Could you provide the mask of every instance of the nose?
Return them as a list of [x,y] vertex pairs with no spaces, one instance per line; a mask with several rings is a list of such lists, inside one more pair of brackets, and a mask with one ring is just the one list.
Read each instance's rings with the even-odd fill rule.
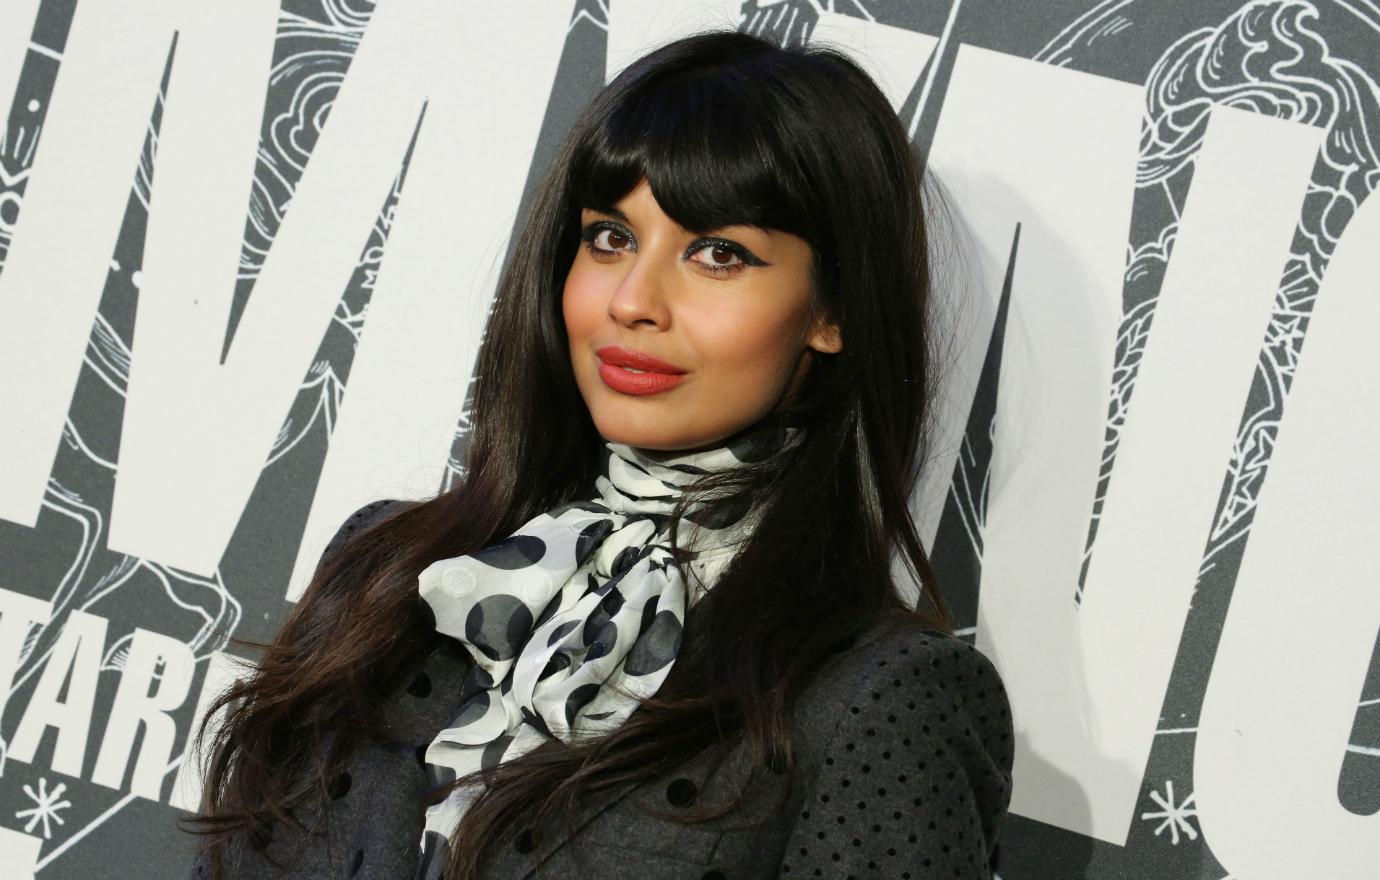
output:
[[619,282],[609,300],[608,313],[613,320],[628,326],[645,323],[664,328],[669,324],[669,312],[666,294],[668,282],[658,260],[654,255],[643,253],[632,261],[632,266]]

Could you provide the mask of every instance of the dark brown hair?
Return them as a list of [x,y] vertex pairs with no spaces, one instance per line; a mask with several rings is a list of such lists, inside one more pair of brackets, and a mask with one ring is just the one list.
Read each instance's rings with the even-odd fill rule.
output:
[[[462,484],[357,534],[322,565],[271,644],[239,642],[264,651],[254,671],[211,705],[207,718],[225,707],[226,718],[214,737],[202,813],[184,821],[206,836],[218,872],[220,845],[241,832],[261,851],[274,822],[300,823],[288,812],[313,794],[324,809],[327,781],[363,737],[387,740],[375,709],[434,646],[436,637],[417,591],[417,574],[431,562],[491,545],[546,509],[592,495],[601,441],[574,381],[561,310],[561,291],[578,243],[580,208],[609,208],[646,176],[661,208],[687,230],[744,223],[796,233],[812,246],[814,303],[841,327],[842,352],[818,355],[799,394],[763,424],[801,428],[803,440],[686,492],[675,516],[700,497],[724,504],[764,503],[759,526],[714,587],[687,615],[682,651],[664,684],[615,733],[570,744],[555,739],[494,769],[452,841],[446,877],[471,878],[482,862],[484,843],[519,821],[538,824],[559,812],[569,819],[578,798],[663,771],[708,747],[718,756],[746,743],[754,772],[793,767],[790,715],[795,698],[835,647],[890,613],[917,618],[935,629],[952,626],[906,503],[923,460],[931,390],[930,277],[922,202],[922,165],[891,106],[871,78],[843,53],[818,45],[783,48],[744,33],[711,31],[669,43],[632,63],[593,98],[532,198],[499,286],[478,360]],[[901,601],[891,567],[897,555],[921,588],[917,608]]]

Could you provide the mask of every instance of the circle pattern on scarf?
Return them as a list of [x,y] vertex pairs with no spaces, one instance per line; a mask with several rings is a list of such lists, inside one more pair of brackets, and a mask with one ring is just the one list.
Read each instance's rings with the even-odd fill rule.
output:
[[511,595],[498,594],[484,598],[472,607],[466,619],[465,632],[466,640],[491,660],[507,660],[515,657],[529,634],[532,623],[532,614],[524,603]]
[[636,676],[649,675],[669,665],[674,659],[679,648],[682,635],[682,625],[680,619],[671,611],[662,611],[654,617],[650,626],[645,627],[625,660],[624,669],[626,673]]
[[546,545],[541,539],[531,535],[515,534],[496,544],[481,550],[470,556],[484,564],[503,570],[515,570],[528,567],[540,561],[546,552]]

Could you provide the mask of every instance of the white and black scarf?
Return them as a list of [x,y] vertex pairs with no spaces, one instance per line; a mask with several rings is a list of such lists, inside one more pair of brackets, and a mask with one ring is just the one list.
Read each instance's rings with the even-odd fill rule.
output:
[[[669,513],[686,485],[707,471],[720,471],[763,458],[795,440],[798,429],[763,423],[726,445],[691,453],[655,452],[606,441],[596,498],[569,503],[534,517],[506,539],[471,554],[435,561],[419,574],[419,593],[434,615],[436,630],[459,641],[475,662],[470,674],[480,686],[449,725],[440,731],[424,753],[430,780],[436,785],[516,757],[553,736],[569,743],[580,735],[604,733],[619,727],[643,697],[656,693],[677,658],[686,608],[714,582],[752,531],[757,510],[690,507],[680,527],[679,545],[691,551],[695,591],[669,551]],[[437,880],[445,867],[449,836],[480,790],[464,785],[426,811],[417,880]]]

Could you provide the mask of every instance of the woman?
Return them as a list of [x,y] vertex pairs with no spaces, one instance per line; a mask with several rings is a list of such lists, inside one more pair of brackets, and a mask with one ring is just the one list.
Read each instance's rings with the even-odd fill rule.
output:
[[[595,98],[537,191],[501,283],[479,359],[464,484],[425,502],[375,501],[343,524],[304,595],[253,672],[209,711],[230,707],[216,738],[198,830],[208,835],[193,876],[311,877],[985,877],[1009,799],[1012,752],[1010,708],[994,667],[955,637],[906,504],[921,459],[931,376],[926,330],[929,284],[918,162],[897,118],[879,89],[846,55],[818,47],[779,48],[744,33],[705,33],[669,44],[633,63]],[[918,610],[899,599],[890,566],[898,552],[922,587]]]

